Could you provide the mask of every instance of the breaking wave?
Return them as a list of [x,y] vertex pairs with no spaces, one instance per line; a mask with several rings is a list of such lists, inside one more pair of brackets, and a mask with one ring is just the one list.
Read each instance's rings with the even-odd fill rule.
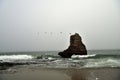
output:
[[108,58],[100,58],[102,59],[98,59],[96,60],[92,59],[88,60],[84,66],[82,67],[89,67],[87,68],[92,67],[120,67],[120,59]]
[[96,55],[97,54],[92,54],[90,55],[74,55],[70,58],[84,58],[95,57]]
[[5,61],[18,60],[24,60],[33,59],[33,56],[29,55],[1,55],[0,58],[1,61]]
[[80,55],[74,55],[70,58],[61,58],[60,56],[56,55],[40,55],[36,56],[24,54],[20,55],[0,55],[0,65],[3,65],[5,63],[6,65],[6,61],[8,63],[12,63],[16,65],[17,63],[21,64],[25,63],[23,64],[32,64],[41,65],[41,67],[45,67],[58,68],[84,68],[99,67],[120,67],[120,55],[112,55],[108,54],[110,55],[96,54]]

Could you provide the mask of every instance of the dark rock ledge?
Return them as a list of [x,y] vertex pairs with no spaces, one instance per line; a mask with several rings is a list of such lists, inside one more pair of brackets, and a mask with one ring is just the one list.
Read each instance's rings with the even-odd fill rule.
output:
[[85,46],[82,41],[82,39],[78,33],[74,33],[76,34],[70,36],[70,47],[69,45],[68,49],[67,49],[62,52],[60,52],[57,54],[64,58],[69,58],[73,55],[87,55],[87,51]]

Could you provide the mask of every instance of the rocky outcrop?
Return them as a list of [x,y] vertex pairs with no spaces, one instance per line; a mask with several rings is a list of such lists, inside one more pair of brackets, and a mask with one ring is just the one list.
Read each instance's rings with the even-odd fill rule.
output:
[[76,34],[70,36],[70,47],[69,45],[68,49],[67,49],[62,52],[60,52],[57,54],[64,58],[70,58],[73,54],[78,55],[87,55],[87,51],[85,46],[82,42],[82,39],[78,33],[74,33]]

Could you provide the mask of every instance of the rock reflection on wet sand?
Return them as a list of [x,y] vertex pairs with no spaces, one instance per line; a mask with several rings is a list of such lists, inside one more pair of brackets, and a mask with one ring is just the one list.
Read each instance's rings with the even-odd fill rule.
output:
[[71,80],[120,80],[120,69],[118,68],[92,68],[88,69],[77,69],[77,71],[75,70],[72,71],[71,76]]
[[75,74],[73,76],[72,74],[71,80],[87,80],[84,78],[86,77],[81,75]]
[[68,69],[49,68],[51,69],[43,68],[44,69],[38,68],[27,68],[23,67],[25,68],[18,68],[17,67],[16,72],[11,71],[16,69],[13,69],[4,71],[0,71],[0,80],[118,80],[120,79],[119,74],[120,76],[120,69],[118,68],[99,68],[83,69],[72,69],[66,68]]

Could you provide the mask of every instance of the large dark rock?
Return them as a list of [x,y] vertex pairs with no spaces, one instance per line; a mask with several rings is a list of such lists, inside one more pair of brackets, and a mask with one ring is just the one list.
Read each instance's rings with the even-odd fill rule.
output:
[[85,46],[82,42],[82,39],[78,33],[74,33],[76,34],[70,36],[70,47],[69,45],[68,49],[67,49],[62,52],[60,52],[57,54],[64,58],[70,58],[73,54],[78,55],[87,55],[87,51]]

